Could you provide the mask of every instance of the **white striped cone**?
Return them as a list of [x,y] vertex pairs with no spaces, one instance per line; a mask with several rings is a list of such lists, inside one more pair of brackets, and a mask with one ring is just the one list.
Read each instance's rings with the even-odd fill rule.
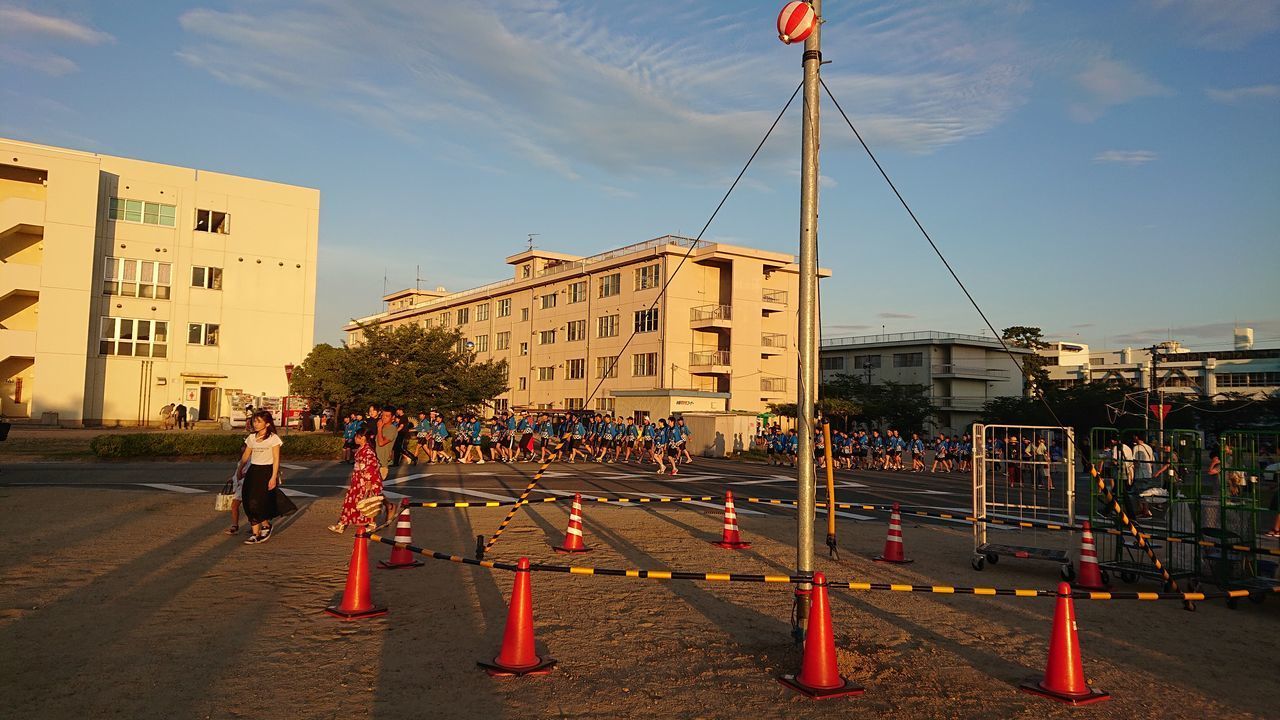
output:
[[1104,590],[1108,588],[1107,584],[1103,581],[1097,559],[1096,545],[1089,521],[1085,520],[1082,524],[1082,533],[1080,557],[1077,577],[1074,586],[1081,589],[1094,590]]
[[899,504],[895,502],[892,507],[888,531],[883,550],[881,555],[873,558],[878,561],[902,564],[913,562],[905,558],[901,525]]
[[[397,546],[393,548],[390,560],[378,562],[381,569],[401,569],[421,566],[425,563],[418,560],[414,552],[408,549]],[[395,542],[399,544],[408,545],[412,544],[410,511],[407,499],[402,502],[401,511],[397,517],[395,535]]]
[[592,550],[586,547],[583,540],[582,525],[581,494],[575,493],[571,508],[568,524],[564,541],[562,545],[553,547],[555,551],[562,553],[577,553],[588,552]]
[[749,548],[752,543],[741,541],[732,491],[726,491],[725,499],[723,529],[721,541],[711,543],[727,549],[742,549]]

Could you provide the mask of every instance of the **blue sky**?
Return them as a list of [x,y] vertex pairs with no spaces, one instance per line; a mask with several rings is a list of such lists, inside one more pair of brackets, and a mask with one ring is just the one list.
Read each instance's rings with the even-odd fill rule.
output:
[[[696,234],[800,78],[800,49],[779,43],[772,25],[783,0],[721,2],[501,0],[411,3],[394,0],[124,2],[0,0],[0,135],[315,187],[323,191],[316,340],[337,341],[343,321],[377,310],[385,273],[390,289],[412,286],[419,265],[424,285],[461,289],[509,276],[501,258],[521,249],[529,232],[548,250],[587,254],[669,233]],[[1125,3],[1012,0],[858,2],[827,0],[824,29],[825,79],[996,326],[1041,325],[1048,336],[1109,347],[1175,338],[1199,350],[1228,346],[1233,322],[1254,326],[1262,346],[1280,346],[1280,0],[1137,0]],[[824,97],[820,253],[835,275],[823,285],[824,336],[934,329],[978,333],[982,325]],[[795,253],[798,233],[799,107],[794,106],[705,238]]]

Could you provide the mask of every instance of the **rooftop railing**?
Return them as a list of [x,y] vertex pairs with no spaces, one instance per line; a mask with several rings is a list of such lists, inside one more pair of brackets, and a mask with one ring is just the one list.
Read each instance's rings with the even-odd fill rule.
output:
[[841,346],[936,340],[956,340],[977,341],[994,344],[998,344],[998,340],[994,337],[935,331],[920,331],[916,332],[880,334],[831,338],[821,339],[821,347],[836,347]]

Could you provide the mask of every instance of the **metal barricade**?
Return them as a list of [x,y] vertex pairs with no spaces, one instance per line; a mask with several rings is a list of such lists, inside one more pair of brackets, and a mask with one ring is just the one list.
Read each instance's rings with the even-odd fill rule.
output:
[[1274,557],[1240,550],[1233,546],[1258,547],[1275,543],[1274,539],[1265,536],[1274,521],[1277,489],[1275,467],[1280,439],[1280,429],[1246,431],[1234,430],[1220,434],[1211,458],[1211,470],[1206,476],[1204,522],[1201,532],[1202,538],[1216,544],[1204,550],[1201,571],[1208,581],[1225,590],[1244,589],[1269,589],[1279,584],[1277,564]]

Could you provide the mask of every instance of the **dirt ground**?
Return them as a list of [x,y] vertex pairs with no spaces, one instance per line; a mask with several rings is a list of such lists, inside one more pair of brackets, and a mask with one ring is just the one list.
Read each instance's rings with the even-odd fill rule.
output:
[[[437,561],[413,570],[372,571],[374,597],[391,608],[383,618],[343,623],[321,612],[341,594],[352,540],[325,532],[340,506],[337,498],[306,503],[266,546],[247,546],[222,534],[228,516],[213,513],[211,497],[113,490],[0,489],[0,508],[10,519],[0,537],[0,707],[25,718],[583,718],[1035,717],[1211,718],[1276,716],[1278,601],[1232,609],[1205,602],[1192,614],[1175,602],[1077,602],[1085,673],[1114,700],[1077,710],[1017,691],[1017,682],[1043,673],[1054,600],[832,591],[831,603],[841,672],[868,689],[863,697],[818,702],[798,697],[773,680],[777,674],[797,671],[801,655],[789,638],[790,586],[533,574],[534,612],[540,651],[561,661],[552,674],[539,678],[493,679],[474,666],[498,653],[513,574]],[[712,510],[664,505],[633,508],[591,505],[586,508],[586,542],[597,550],[572,562],[597,566],[782,573],[794,562],[794,520],[743,515],[743,532],[755,547],[739,552],[716,549],[722,518]],[[967,528],[905,525],[909,567],[871,563],[883,544],[883,525],[868,522],[841,525],[842,562],[819,558],[818,567],[834,579],[1049,588],[1056,584],[1055,566],[1007,560],[979,574],[970,568]],[[449,552],[469,552],[476,534],[493,532],[506,508],[414,511],[415,543]],[[522,511],[490,556],[564,562],[548,546],[563,539],[567,510],[557,503]],[[372,559],[386,558],[390,548],[375,544]]]

